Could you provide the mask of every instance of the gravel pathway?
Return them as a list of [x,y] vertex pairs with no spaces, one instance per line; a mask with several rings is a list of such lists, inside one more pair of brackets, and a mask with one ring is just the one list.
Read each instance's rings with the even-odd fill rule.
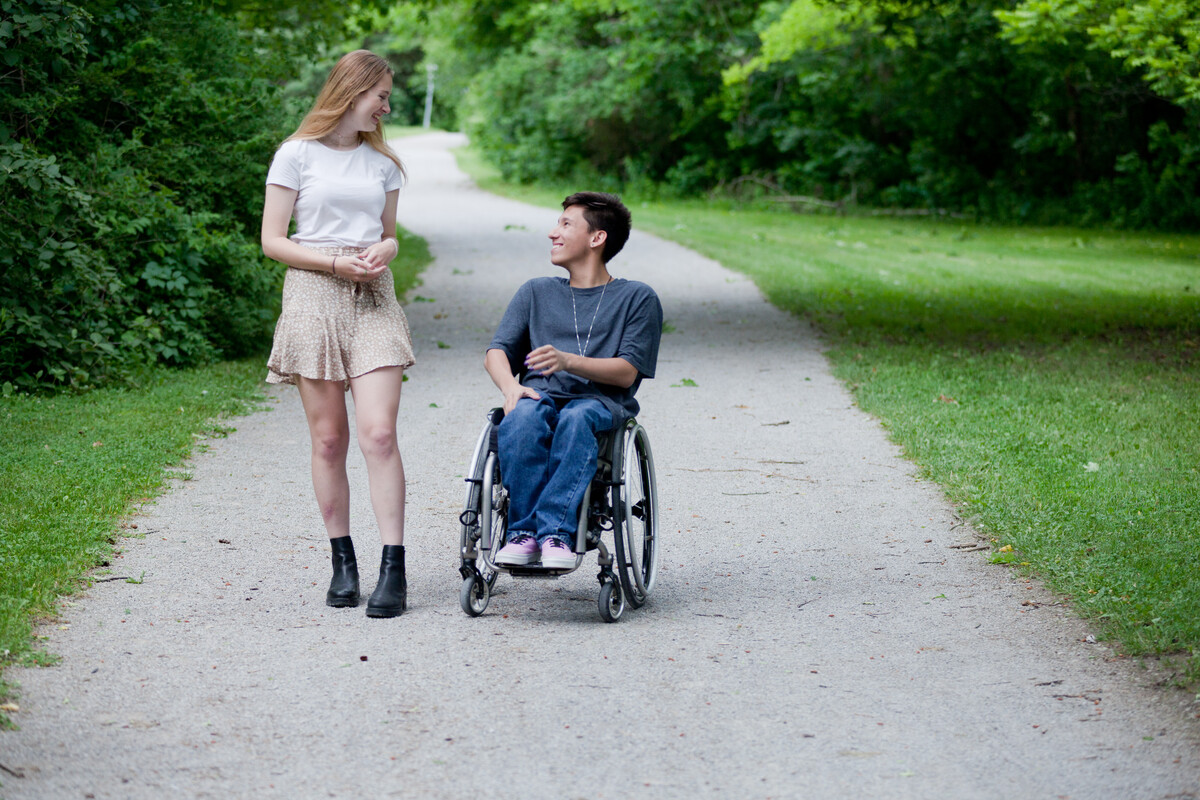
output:
[[[1152,676],[1087,639],[1089,630],[1041,588],[987,562],[974,534],[832,378],[811,328],[767,305],[750,281],[675,245],[635,232],[613,273],[646,280],[659,290],[672,331],[664,338],[657,376],[640,394],[658,465],[665,545],[660,584],[648,605],[607,626],[599,620],[594,563],[557,582],[502,580],[485,616],[471,620],[458,609],[457,526],[463,471],[486,410],[499,399],[482,369],[482,352],[512,292],[528,276],[553,273],[545,236],[557,214],[480,193],[452,165],[449,134],[399,141],[413,178],[401,201],[401,223],[428,239],[437,259],[407,308],[419,354],[401,405],[401,439],[409,480],[410,611],[394,621],[324,606],[329,554],[309,484],[307,431],[295,390],[275,390],[271,410],[235,421],[239,431],[194,458],[192,476],[146,509],[112,572],[145,580],[101,582],[64,605],[61,619],[44,627],[45,648],[64,657],[56,668],[9,670],[21,687],[19,731],[0,734],[0,798],[461,798],[488,793],[504,798],[931,798],[1200,798],[1200,723],[1189,697],[1147,686]],[[353,516],[366,592],[373,588],[379,553],[360,456],[352,452]]]

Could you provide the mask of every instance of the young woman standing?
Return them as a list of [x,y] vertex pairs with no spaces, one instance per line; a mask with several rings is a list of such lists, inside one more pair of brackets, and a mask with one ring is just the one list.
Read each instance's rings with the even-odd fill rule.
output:
[[[332,550],[333,575],[325,602],[332,607],[354,607],[360,601],[357,565],[349,527],[349,489],[346,461],[350,438],[345,391],[353,395],[358,441],[367,465],[371,499],[383,546],[379,580],[365,611],[371,617],[397,617],[407,608],[404,548],[405,477],[396,432],[403,371],[415,362],[407,320],[398,302],[388,264],[399,251],[395,236],[398,193],[404,179],[404,167],[384,140],[382,119],[388,112],[393,72],[384,59],[364,49],[343,56],[332,70],[306,118],[277,151],[268,172],[261,237],[265,255],[287,265],[282,308],[268,365],[268,382],[297,384],[311,434],[313,484]],[[289,222],[295,218],[295,232],[288,237]]]

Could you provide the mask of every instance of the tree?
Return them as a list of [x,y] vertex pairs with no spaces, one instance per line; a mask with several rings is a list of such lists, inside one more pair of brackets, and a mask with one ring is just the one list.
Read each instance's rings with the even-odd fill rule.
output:
[[525,181],[537,177],[563,177],[578,169],[609,179],[686,182],[694,172],[707,170],[720,161],[726,127],[716,102],[721,72],[752,39],[750,28],[757,2],[688,0],[577,0],[567,4],[519,4],[483,30],[475,46],[494,48],[492,61],[477,75],[469,105],[479,123],[470,129],[475,139],[507,176]]
[[783,190],[859,202],[968,211],[987,217],[1188,227],[1198,220],[1196,163],[1200,150],[1194,113],[1155,94],[1141,76],[1087,43],[1085,31],[1069,30],[1065,39],[1018,45],[1003,33],[996,2],[949,3],[868,0],[847,4],[797,0],[777,9],[763,5],[759,47],[725,73],[725,117],[732,123],[731,152],[742,174],[753,174]]
[[1089,47],[1106,53],[1143,77],[1158,94],[1172,102],[1194,105],[1200,103],[1200,6],[1186,0],[1148,0],[1144,3],[1118,0],[1024,0],[1015,9],[997,11],[996,16],[1005,24],[1001,35],[1020,46],[1063,45],[1073,41],[1083,41]]
[[0,26],[6,69],[0,76],[0,192],[5,197],[0,228],[0,279],[7,289],[0,299],[0,385],[26,389],[94,385],[152,363],[183,365],[256,350],[269,333],[277,279],[265,266],[255,237],[262,181],[272,148],[285,134],[286,115],[278,90],[232,22],[186,0],[115,0],[82,6],[58,0],[0,0],[5,16]]

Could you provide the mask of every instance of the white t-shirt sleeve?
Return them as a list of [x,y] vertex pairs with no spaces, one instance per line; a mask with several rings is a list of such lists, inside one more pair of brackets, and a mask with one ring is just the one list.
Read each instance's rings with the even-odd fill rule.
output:
[[385,193],[400,189],[403,185],[404,180],[400,170],[390,159],[387,159],[387,165],[388,169],[385,187]]
[[283,142],[276,152],[269,169],[266,181],[267,185],[276,185],[295,190],[300,189],[300,181],[301,167],[299,161],[299,142],[295,140]]

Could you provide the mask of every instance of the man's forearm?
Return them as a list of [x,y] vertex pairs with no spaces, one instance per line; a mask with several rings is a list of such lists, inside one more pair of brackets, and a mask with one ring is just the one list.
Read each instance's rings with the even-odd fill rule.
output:
[[566,365],[565,370],[579,377],[598,383],[626,388],[631,387],[637,377],[637,369],[625,359],[617,357],[609,358],[590,358],[574,354],[565,354]]
[[518,383],[511,369],[507,355],[504,351],[497,349],[489,349],[485,355],[485,369],[495,384],[502,392],[513,389]]
[[562,371],[593,382],[625,388],[629,388],[637,378],[638,372],[634,366],[623,358],[590,358],[558,349],[551,345],[544,345],[531,351],[525,358],[525,365],[530,371],[546,376]]

